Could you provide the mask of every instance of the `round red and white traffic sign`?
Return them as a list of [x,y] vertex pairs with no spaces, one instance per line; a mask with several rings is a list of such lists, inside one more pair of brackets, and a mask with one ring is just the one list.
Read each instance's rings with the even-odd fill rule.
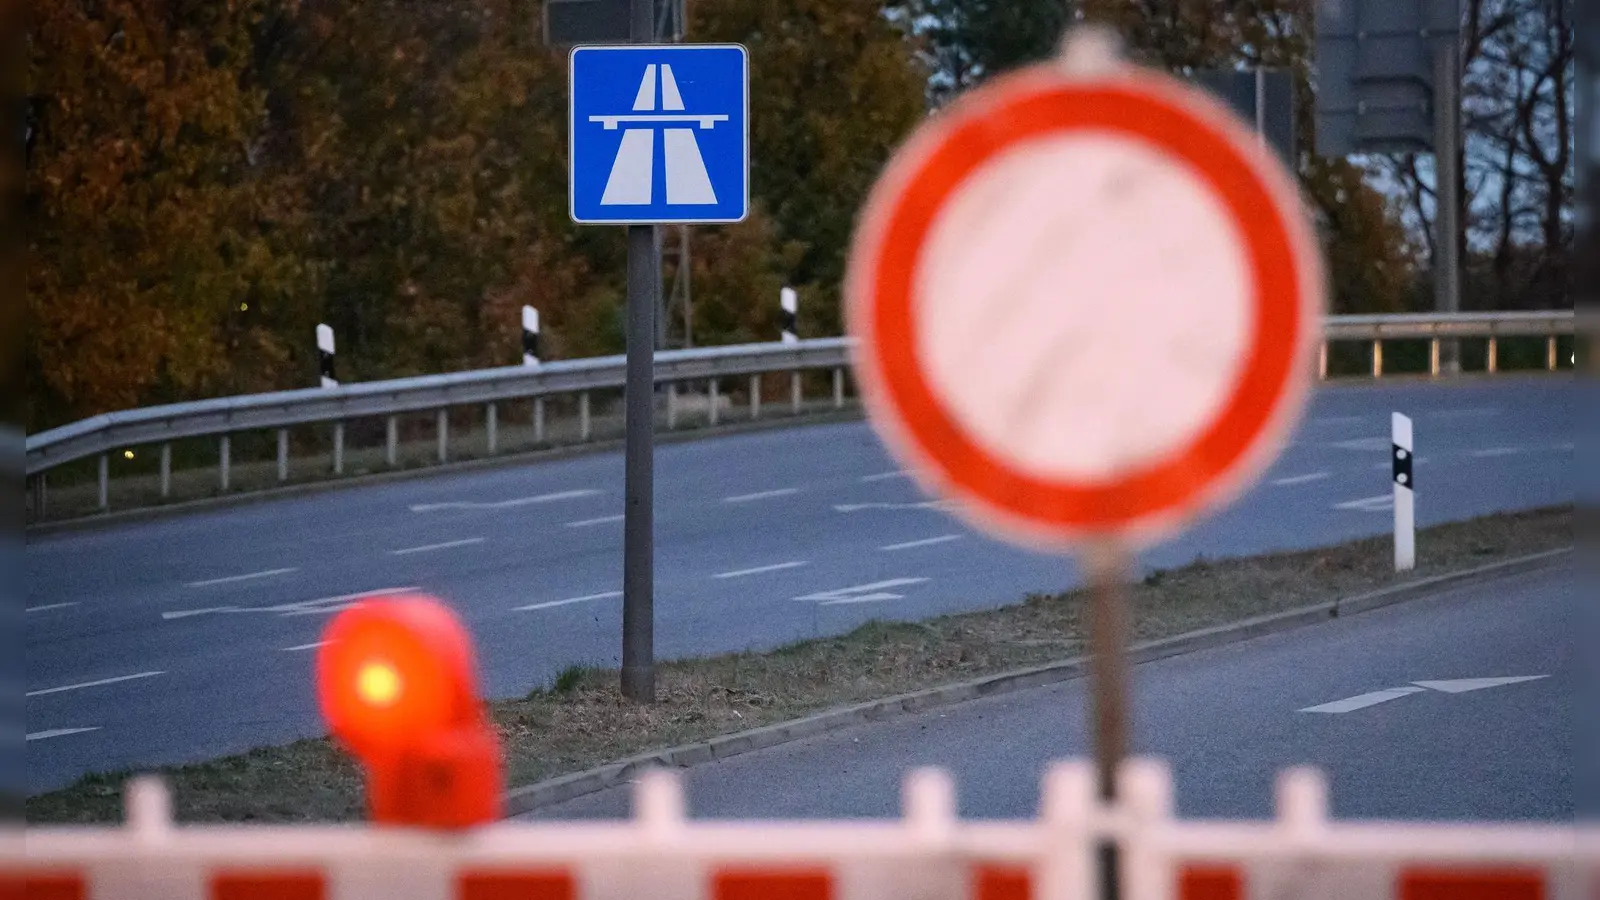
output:
[[1248,128],[1206,93],[1167,76],[1069,47],[1067,58],[999,78],[932,118],[897,152],[868,198],[852,245],[846,287],[846,316],[864,401],[875,427],[926,488],[953,498],[963,513],[991,531],[1037,545],[1066,546],[1086,540],[1151,541],[1232,498],[1276,456],[1306,402],[1324,303],[1324,273],[1314,233],[1292,176]]

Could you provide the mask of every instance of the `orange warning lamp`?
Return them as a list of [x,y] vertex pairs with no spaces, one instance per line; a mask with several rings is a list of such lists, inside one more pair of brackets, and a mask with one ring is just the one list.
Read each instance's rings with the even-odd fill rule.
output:
[[368,599],[339,614],[329,625],[315,665],[322,713],[335,737],[361,760],[366,770],[370,816],[376,823],[444,828],[462,828],[499,819],[503,777],[499,744],[477,696],[470,639],[450,609],[432,598],[410,594]]

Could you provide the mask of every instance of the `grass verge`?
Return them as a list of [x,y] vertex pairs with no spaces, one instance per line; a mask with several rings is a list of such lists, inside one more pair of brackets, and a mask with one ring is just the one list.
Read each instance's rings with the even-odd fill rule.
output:
[[[658,703],[645,708],[619,699],[616,671],[573,667],[561,673],[549,688],[489,705],[506,749],[509,784],[519,786],[643,752],[770,724],[831,708],[1063,659],[1082,652],[1085,593],[1031,596],[1018,605],[909,623],[870,622],[847,634],[798,642],[778,649],[672,662],[658,668]],[[1574,541],[1573,510],[1565,507],[1480,518],[1426,529],[1419,536],[1419,569],[1399,579],[1392,571],[1392,551],[1388,539],[1361,540],[1318,550],[1214,561],[1201,559],[1179,569],[1153,571],[1131,588],[1136,640],[1155,639],[1378,589],[1391,584],[1569,545]],[[362,815],[360,773],[328,740],[308,740],[161,771],[174,790],[177,817],[187,821],[303,821],[356,819]],[[25,804],[30,823],[118,821],[124,772],[88,776],[66,788],[32,797]]]

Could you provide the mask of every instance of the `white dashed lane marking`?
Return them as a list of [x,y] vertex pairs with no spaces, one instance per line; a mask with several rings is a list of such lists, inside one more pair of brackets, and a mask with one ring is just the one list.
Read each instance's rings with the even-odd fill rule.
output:
[[82,727],[53,729],[25,734],[25,740],[29,742],[37,740],[44,740],[100,730],[98,726],[93,727]]
[[26,693],[25,697],[33,697],[112,684],[158,676],[166,673],[160,671],[146,672],[54,687],[30,691]]
[[624,521],[625,516],[623,514],[614,515],[575,521],[564,523],[566,528],[579,528]]
[[789,561],[781,563],[725,572],[715,574],[711,577],[718,579],[727,579],[801,567],[808,564],[804,561]]
[[795,494],[799,492],[799,488],[790,487],[740,495],[731,496],[722,498],[723,503],[741,503]]
[[299,569],[292,567],[285,567],[256,572],[185,583],[187,587],[195,588],[239,582],[276,576],[295,572]]
[[420,513],[444,510],[493,510],[513,508],[592,496],[602,492],[595,489],[576,489],[526,497],[497,501],[478,502],[474,501],[456,501],[413,505],[409,507],[412,512]]
[[514,608],[515,611],[534,611],[559,607],[598,600],[622,597],[622,591],[609,591],[559,600],[536,603]]
[[935,545],[960,540],[963,536],[959,534],[948,534],[939,536],[904,542],[881,546],[879,549],[883,551],[896,551]]
[[1331,477],[1332,472],[1322,471],[1312,473],[1275,479],[1269,483],[1275,486],[1287,486],[1308,483],[1323,480]]
[[478,544],[487,540],[482,537],[474,537],[457,540],[387,551],[391,555],[406,555],[434,551]]

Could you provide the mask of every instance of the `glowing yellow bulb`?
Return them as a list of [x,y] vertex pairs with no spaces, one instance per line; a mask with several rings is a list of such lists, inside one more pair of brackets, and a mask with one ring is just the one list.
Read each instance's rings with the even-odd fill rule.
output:
[[239,307],[240,311],[248,311],[248,303],[241,303]]
[[369,662],[362,666],[357,677],[357,690],[361,699],[372,706],[385,707],[392,705],[399,697],[402,685],[400,675],[393,666],[386,662]]
[[127,459],[133,459],[135,455],[132,450],[124,450],[124,457]]

